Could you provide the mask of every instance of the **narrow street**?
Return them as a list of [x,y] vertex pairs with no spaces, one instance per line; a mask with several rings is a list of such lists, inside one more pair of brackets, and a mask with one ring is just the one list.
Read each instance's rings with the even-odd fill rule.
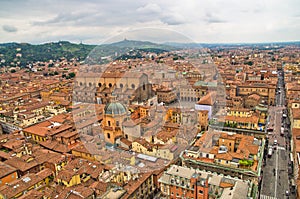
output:
[[[276,106],[269,107],[269,118],[267,126],[267,134],[267,144],[265,152],[264,162],[262,170],[263,171],[261,191],[260,198],[263,199],[276,199],[274,198],[283,199],[287,198],[291,199],[295,199],[297,197],[291,193],[290,188],[289,177],[290,155],[290,139],[288,126],[286,123],[286,119],[283,118],[283,113],[285,113],[285,100],[283,75],[279,72],[276,100]],[[284,133],[281,133],[282,129],[284,129]]]

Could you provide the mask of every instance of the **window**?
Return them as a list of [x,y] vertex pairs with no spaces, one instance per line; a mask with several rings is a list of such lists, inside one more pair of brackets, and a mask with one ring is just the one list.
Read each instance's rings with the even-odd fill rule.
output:
[[120,87],[121,88],[123,88],[123,84],[121,82]]
[[144,83],[143,86],[143,90],[146,90],[146,87]]
[[112,84],[110,82],[109,85],[110,89],[112,86]]
[[98,86],[101,87],[103,85],[100,83],[98,83]]
[[135,85],[133,84],[131,85],[132,89],[135,89]]
[[199,190],[199,194],[203,194],[203,191],[201,190]]
[[110,133],[107,133],[107,138],[110,139]]
[[119,121],[116,121],[116,126],[119,126]]
[[111,126],[111,122],[109,120],[108,122],[108,126]]

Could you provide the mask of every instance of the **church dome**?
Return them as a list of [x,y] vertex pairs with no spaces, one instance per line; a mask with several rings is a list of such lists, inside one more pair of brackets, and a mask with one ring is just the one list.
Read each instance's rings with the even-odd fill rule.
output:
[[105,107],[104,110],[105,114],[115,115],[119,115],[123,114],[127,112],[125,106],[122,104],[118,102],[110,102],[112,103],[108,103]]

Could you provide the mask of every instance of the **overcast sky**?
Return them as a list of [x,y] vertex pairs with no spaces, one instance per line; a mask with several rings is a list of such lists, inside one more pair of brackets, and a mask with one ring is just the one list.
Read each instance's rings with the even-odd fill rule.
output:
[[214,43],[221,42],[256,42],[279,41],[291,41],[300,40],[300,0],[294,0],[180,0],[159,0],[155,1],[143,0],[134,1],[130,0],[76,0],[72,1],[54,0],[0,0],[0,42],[19,42],[42,43],[53,41],[66,40],[78,43],[98,44],[119,38],[150,40],[157,42],[176,41],[186,41]]

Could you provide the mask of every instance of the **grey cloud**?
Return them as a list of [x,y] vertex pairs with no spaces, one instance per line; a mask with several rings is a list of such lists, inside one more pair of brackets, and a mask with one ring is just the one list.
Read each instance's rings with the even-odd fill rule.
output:
[[161,18],[161,20],[162,22],[167,24],[170,25],[177,25],[184,24],[186,21],[184,17],[178,14],[172,14],[165,16]]
[[17,32],[18,29],[14,26],[12,25],[3,25],[2,28],[5,32]]
[[221,19],[217,16],[214,15],[210,13],[206,13],[205,19],[204,20],[208,23],[224,23],[228,21]]
[[82,21],[83,20],[92,13],[59,13],[59,14],[52,18],[47,20],[41,21],[35,21],[31,24],[36,25],[41,25],[58,24],[62,23],[64,24],[70,22]]

